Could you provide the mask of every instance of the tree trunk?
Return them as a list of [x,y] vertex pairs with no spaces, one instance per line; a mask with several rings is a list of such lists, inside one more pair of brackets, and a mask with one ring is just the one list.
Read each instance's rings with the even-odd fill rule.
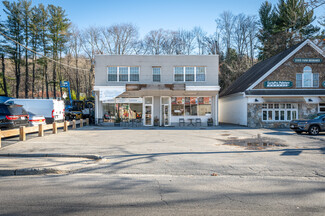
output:
[[3,53],[1,57],[2,61],[2,71],[3,85],[5,96],[8,97],[7,87],[6,83],[5,70],[5,62],[4,55]]
[[28,98],[29,88],[29,72],[28,68],[29,70],[28,65],[28,56],[27,49],[24,50],[26,50],[25,53],[26,68],[25,75],[26,76],[25,83],[25,98]]
[[32,98],[34,98],[35,84],[35,70],[36,62],[35,64],[36,60],[36,55],[34,54],[33,58],[33,62],[32,77]]
[[45,65],[45,78],[46,92],[46,98],[49,99],[49,85],[48,81],[47,68],[47,62]]

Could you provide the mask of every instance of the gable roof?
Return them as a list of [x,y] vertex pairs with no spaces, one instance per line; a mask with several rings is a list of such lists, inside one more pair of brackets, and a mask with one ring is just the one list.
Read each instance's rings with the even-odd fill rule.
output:
[[237,93],[244,92],[249,88],[255,87],[258,83],[256,82],[263,78],[271,73],[285,61],[295,53],[307,44],[309,44],[322,54],[319,48],[315,45],[309,40],[299,43],[280,53],[270,58],[256,64],[234,81],[230,86],[220,93],[220,97],[222,97],[233,94]]

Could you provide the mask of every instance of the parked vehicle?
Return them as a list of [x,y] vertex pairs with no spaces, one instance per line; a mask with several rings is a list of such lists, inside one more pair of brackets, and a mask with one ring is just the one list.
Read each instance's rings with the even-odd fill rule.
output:
[[0,105],[0,128],[2,129],[4,128],[9,129],[16,128],[22,126],[28,126],[29,124],[29,116],[25,109],[20,105],[3,103],[1,104]]
[[33,113],[28,113],[29,115],[29,122],[30,126],[37,126],[41,124],[46,124],[46,121],[44,116],[42,115],[36,115]]
[[12,103],[16,104],[23,105],[25,110],[28,112],[33,113],[36,115],[42,115],[45,117],[47,125],[48,124],[52,123],[55,121],[57,122],[64,121],[64,117],[65,109],[64,101],[60,100],[52,99],[10,99],[5,102],[7,103]]
[[325,115],[323,112],[322,114],[318,114],[314,116],[313,115],[310,119],[304,120],[294,120],[290,122],[290,128],[298,134],[300,134],[303,132],[307,132],[311,135],[316,135],[320,133],[318,132],[325,131]]

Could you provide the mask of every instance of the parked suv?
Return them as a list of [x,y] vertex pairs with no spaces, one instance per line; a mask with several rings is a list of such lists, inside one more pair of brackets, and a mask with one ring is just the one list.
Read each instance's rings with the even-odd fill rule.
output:
[[5,128],[9,129],[18,127],[23,126],[28,126],[29,124],[29,116],[25,109],[20,105],[10,104],[9,104],[3,103],[5,104],[0,104],[0,129]]
[[322,114],[318,114],[314,116],[307,120],[294,120],[290,122],[290,129],[294,130],[297,134],[301,134],[303,132],[307,132],[311,135],[315,135],[319,134],[320,131],[325,131],[325,115],[323,112]]

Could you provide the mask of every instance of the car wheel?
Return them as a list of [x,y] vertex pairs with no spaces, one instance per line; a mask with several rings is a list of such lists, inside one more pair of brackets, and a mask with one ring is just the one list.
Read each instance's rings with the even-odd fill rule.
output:
[[319,127],[316,125],[312,125],[309,129],[309,134],[312,135],[318,135],[319,133]]
[[297,135],[298,133],[299,135],[302,134],[302,131],[295,131]]

